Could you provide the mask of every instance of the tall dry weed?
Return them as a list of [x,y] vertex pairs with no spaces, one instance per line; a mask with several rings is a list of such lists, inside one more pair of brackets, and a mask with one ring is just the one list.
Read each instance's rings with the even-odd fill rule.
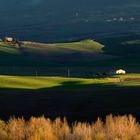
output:
[[70,126],[65,118],[63,121],[59,118],[58,118],[54,121],[47,119],[44,117],[37,118],[33,117],[28,121],[26,121],[22,118],[11,118],[8,122],[0,121],[0,140],[140,140],[140,124],[136,122],[136,119],[132,116],[131,115],[127,116],[120,116],[114,117],[110,115],[106,117],[106,122],[102,122],[100,118],[94,123],[91,124],[87,123],[83,123],[77,122]]

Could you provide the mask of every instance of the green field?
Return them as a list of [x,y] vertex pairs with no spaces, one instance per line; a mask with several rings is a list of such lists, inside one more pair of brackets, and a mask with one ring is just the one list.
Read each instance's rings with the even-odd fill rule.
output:
[[99,116],[103,117],[110,113],[115,114],[128,114],[130,113],[137,116],[139,119],[139,109],[140,105],[139,101],[140,95],[140,74],[127,74],[127,75],[109,77],[77,78],[54,77],[50,77],[44,76],[45,77],[22,76],[0,76],[0,118],[6,119],[10,116],[23,116],[27,118],[31,116],[39,116],[44,115],[48,117],[54,118],[59,116],[62,117],[66,116],[70,121],[80,120],[83,121],[92,121]]
[[[78,88],[83,88],[81,87],[87,85],[96,84],[101,84],[110,83],[114,81],[115,79],[115,81],[119,81],[119,78],[101,79],[89,79],[75,78],[71,78],[55,77],[35,77],[27,76],[29,77],[15,76],[0,76],[0,88],[11,88],[28,89],[35,89],[48,88],[52,88],[57,86],[61,86],[63,82],[64,83],[67,82],[71,82],[80,83],[78,84],[82,86],[80,87]],[[76,87],[72,87],[70,88],[74,88]],[[70,86],[69,84],[68,86]]]
[[[108,78],[109,77],[100,78],[96,77],[98,78],[73,78],[55,77],[44,77],[36,76],[38,77],[28,76],[0,76],[0,88],[4,88],[23,89],[32,89],[37,90],[43,88],[49,88],[58,87],[63,85],[63,83],[70,83],[72,82],[76,84],[74,86],[70,86],[72,85],[70,84],[67,85],[67,88],[73,89],[78,88],[80,89],[85,87],[85,86],[87,87],[91,85],[105,84],[107,85],[112,84],[120,86],[138,86],[140,85],[139,81],[140,79],[140,75],[138,74],[127,74],[129,75],[120,76],[116,76]],[[126,80],[127,78],[128,80],[128,81]]]

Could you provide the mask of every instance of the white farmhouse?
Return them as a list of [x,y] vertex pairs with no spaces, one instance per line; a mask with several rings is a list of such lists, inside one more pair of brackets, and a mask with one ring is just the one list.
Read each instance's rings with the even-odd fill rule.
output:
[[118,69],[120,70],[116,70],[116,74],[126,74],[126,71],[122,69]]
[[15,40],[11,37],[5,37],[5,41],[10,42],[14,41]]

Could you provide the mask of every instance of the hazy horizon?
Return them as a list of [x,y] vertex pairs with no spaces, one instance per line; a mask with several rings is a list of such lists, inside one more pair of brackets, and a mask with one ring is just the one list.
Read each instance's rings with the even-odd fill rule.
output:
[[139,31],[140,15],[140,1],[136,0],[117,0],[119,1],[114,0],[110,1],[110,0],[105,1],[103,0],[80,0],[76,1],[72,0],[70,1],[62,0],[56,1],[58,0],[29,0],[31,1],[23,0],[25,1],[14,0],[10,1],[6,0],[0,0],[1,4],[0,15],[1,16],[0,21],[0,34],[0,38],[6,35],[10,35],[18,37],[19,39],[28,40],[36,40],[40,41],[59,40],[68,39],[79,36],[86,36],[90,34],[94,34],[102,32],[112,32],[121,31],[126,32],[130,31],[135,32]]

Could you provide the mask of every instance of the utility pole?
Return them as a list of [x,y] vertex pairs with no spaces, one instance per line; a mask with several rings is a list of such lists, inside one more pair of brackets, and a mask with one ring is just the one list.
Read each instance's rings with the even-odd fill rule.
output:
[[35,74],[36,78],[38,76],[38,72],[36,70]]
[[15,72],[14,66],[12,67],[13,71],[12,69],[13,72],[12,72],[14,76]]
[[68,73],[68,77],[70,77],[70,69],[68,67],[67,75]]

